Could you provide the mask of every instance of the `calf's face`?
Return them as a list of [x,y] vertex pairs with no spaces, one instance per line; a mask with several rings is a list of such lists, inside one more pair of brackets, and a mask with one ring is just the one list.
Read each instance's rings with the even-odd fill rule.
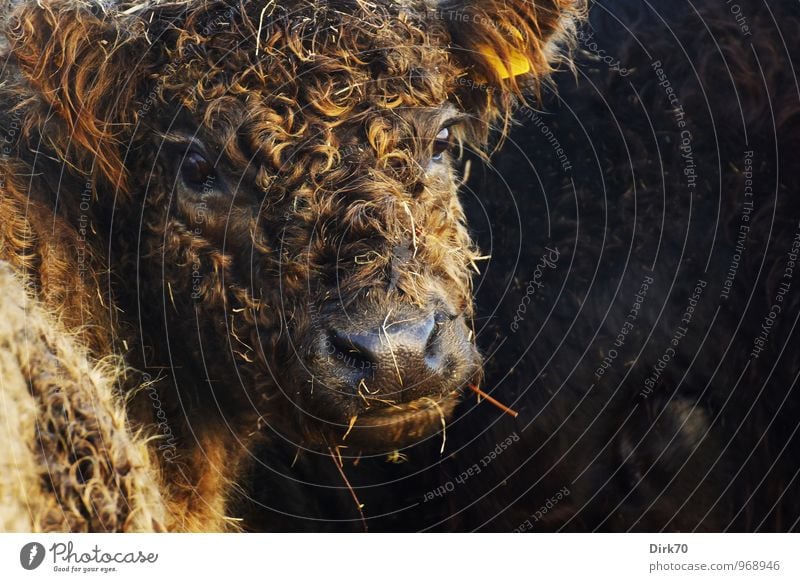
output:
[[[471,275],[479,258],[464,224],[454,163],[461,146],[482,146],[488,125],[507,116],[521,73],[546,73],[550,39],[563,30],[572,2],[453,2],[332,0],[319,2],[269,0],[260,2],[199,2],[118,6],[112,10],[70,3],[31,7],[17,26],[17,54],[23,68],[62,117],[72,141],[60,153],[113,192],[114,232],[109,234],[117,278],[135,288],[143,336],[159,352],[167,346],[184,379],[195,373],[217,401],[256,413],[275,430],[311,446],[331,446],[344,442],[365,450],[389,450],[439,431],[465,384],[478,381],[480,366],[471,331]],[[62,56],[42,73],[34,62],[48,52]],[[45,84],[55,82],[49,68],[56,67],[63,85],[51,96]]]

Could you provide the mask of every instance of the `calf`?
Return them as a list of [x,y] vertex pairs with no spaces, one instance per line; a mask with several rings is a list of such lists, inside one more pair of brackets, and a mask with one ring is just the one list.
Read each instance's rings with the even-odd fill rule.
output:
[[[153,476],[160,485],[166,510],[153,513],[168,529],[204,531],[235,527],[230,501],[254,444],[265,437],[328,455],[383,453],[438,433],[448,421],[463,388],[480,377],[480,361],[472,332],[472,275],[479,257],[466,229],[454,163],[454,145],[486,146],[489,125],[506,120],[524,85],[545,76],[577,9],[571,0],[515,1],[295,0],[146,2],[78,0],[42,0],[17,2],[3,26],[5,66],[0,74],[0,127],[3,133],[0,251],[38,313],[69,338],[84,369],[113,357],[121,370],[103,378],[119,421],[107,430],[138,448],[149,437]],[[44,425],[24,421],[10,408],[10,429],[30,457],[23,465],[4,455],[1,464],[24,482],[41,481],[43,474],[68,474],[79,493],[68,501],[59,482],[41,487],[40,495],[52,495],[74,519],[61,520],[35,513],[7,520],[21,529],[149,529],[148,522],[113,519],[96,520],[88,489],[112,488],[125,460],[111,454],[108,473],[95,460],[109,456],[101,445],[76,465],[74,436],[62,423],[55,426],[66,447],[56,456],[38,445]],[[63,381],[51,378],[42,394],[32,393],[25,410],[58,416],[46,403],[68,391]],[[61,352],[38,342],[46,360],[56,372]],[[90,397],[96,388],[83,384],[74,390]],[[41,372],[22,366],[22,376]]]

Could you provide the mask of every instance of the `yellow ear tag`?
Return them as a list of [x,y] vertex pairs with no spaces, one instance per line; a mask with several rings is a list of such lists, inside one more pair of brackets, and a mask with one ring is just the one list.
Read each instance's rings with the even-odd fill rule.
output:
[[[510,59],[508,63],[504,63],[493,48],[487,45],[477,46],[480,53],[484,56],[491,67],[499,74],[501,79],[506,79],[524,74],[530,72],[531,68],[531,64],[525,55],[512,49],[510,55]],[[514,27],[509,27],[512,34],[522,41],[523,37],[522,33]]]
[[516,51],[511,52],[509,61],[506,63],[500,59],[496,52],[490,46],[481,46],[477,48],[485,58],[492,69],[499,73],[501,79],[506,79],[528,73],[531,69],[531,64],[525,55]]

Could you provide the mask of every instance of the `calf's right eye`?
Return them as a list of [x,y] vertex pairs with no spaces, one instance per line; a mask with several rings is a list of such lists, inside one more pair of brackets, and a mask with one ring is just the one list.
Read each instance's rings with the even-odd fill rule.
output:
[[196,190],[201,191],[205,188],[211,188],[216,177],[216,173],[212,164],[202,155],[193,151],[187,154],[184,159],[181,168],[181,176],[186,186]]

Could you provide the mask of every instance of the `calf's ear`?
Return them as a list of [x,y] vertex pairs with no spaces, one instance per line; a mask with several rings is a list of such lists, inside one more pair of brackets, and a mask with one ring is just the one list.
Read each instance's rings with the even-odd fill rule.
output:
[[470,78],[469,90],[464,92],[474,108],[490,109],[499,114],[504,113],[513,97],[522,97],[524,88],[537,92],[540,83],[553,69],[554,63],[561,58],[562,46],[570,42],[575,23],[584,12],[584,0],[440,0],[436,5],[437,15],[448,28],[455,58],[464,65]]
[[[26,0],[14,10],[6,33],[9,39],[11,54],[26,82],[45,110],[34,114],[28,122],[54,148],[59,156],[86,174],[107,179],[111,184],[124,187],[125,177],[121,158],[124,144],[123,134],[135,121],[135,95],[145,71],[144,63],[149,48],[143,22],[135,16],[116,12],[97,1],[53,0]],[[50,118],[54,113],[56,118],[55,124]]]
[[512,85],[518,76],[527,74],[533,77],[540,77],[550,72],[553,62],[558,56],[559,41],[569,38],[574,23],[583,11],[583,0],[442,0],[436,5],[441,18],[446,21],[457,57],[462,61],[472,66],[476,75],[496,86]]

